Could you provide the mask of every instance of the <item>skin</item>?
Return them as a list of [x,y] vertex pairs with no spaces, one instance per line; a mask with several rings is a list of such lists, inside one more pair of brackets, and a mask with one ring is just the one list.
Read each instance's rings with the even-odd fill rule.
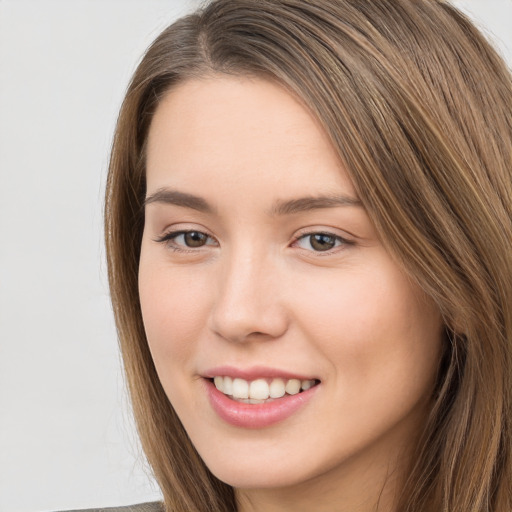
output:
[[[220,76],[191,80],[174,87],[160,103],[150,127],[147,157],[147,195],[155,200],[148,201],[140,261],[139,284],[142,312],[149,345],[163,387],[203,460],[218,478],[235,487],[241,511],[390,511],[408,456],[429,406],[440,354],[442,322],[440,314],[428,298],[411,282],[384,248],[364,208],[359,204],[347,204],[272,215],[276,201],[327,195],[357,199],[356,191],[323,130],[305,107],[284,89],[264,79]],[[321,381],[312,399],[285,421],[257,430],[232,426],[217,416],[206,397],[203,375],[207,368],[225,364],[241,368],[261,365],[315,377]],[[210,213],[160,200],[153,195],[164,188],[201,197],[212,207]],[[172,229],[205,232],[204,246],[188,247],[184,236],[161,241]],[[331,233],[332,248],[326,251],[314,250],[310,233]]]

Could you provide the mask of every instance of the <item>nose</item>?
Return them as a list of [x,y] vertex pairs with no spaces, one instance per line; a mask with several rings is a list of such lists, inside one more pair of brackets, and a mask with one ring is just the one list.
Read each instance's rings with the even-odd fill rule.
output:
[[278,265],[266,255],[245,249],[234,253],[221,264],[221,270],[217,277],[218,281],[217,292],[210,316],[210,329],[223,339],[233,342],[240,342],[272,340],[278,338],[284,334],[288,328],[288,315],[282,300],[282,282],[279,275]]

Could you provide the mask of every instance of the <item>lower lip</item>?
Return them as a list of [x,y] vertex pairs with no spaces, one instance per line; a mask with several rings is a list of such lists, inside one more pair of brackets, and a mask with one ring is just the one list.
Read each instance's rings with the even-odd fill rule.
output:
[[232,400],[218,390],[210,380],[205,380],[208,397],[212,407],[219,417],[233,426],[252,429],[257,429],[267,427],[278,423],[290,417],[301,408],[306,405],[316,392],[319,385],[314,386],[308,390],[294,395],[286,395],[283,397],[267,403],[257,404],[249,404]]

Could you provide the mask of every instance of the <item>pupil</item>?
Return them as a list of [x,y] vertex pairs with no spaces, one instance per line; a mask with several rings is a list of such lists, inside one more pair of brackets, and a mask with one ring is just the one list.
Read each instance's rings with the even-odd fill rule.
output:
[[198,247],[203,246],[206,242],[206,235],[202,233],[198,232],[189,232],[184,234],[185,242],[188,247]]
[[326,251],[333,248],[335,244],[335,239],[331,236],[323,234],[315,234],[310,237],[310,241],[311,245],[315,250],[320,251]]

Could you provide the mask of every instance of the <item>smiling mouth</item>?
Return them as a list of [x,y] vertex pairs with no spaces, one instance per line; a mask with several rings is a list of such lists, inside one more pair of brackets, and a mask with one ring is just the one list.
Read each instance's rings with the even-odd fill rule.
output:
[[209,379],[219,391],[234,401],[252,404],[258,404],[267,403],[283,397],[286,395],[295,395],[307,390],[319,384],[320,381],[316,379],[306,380],[273,378],[269,379],[261,378],[250,381],[239,378],[234,378],[227,376],[216,376],[212,379]]

